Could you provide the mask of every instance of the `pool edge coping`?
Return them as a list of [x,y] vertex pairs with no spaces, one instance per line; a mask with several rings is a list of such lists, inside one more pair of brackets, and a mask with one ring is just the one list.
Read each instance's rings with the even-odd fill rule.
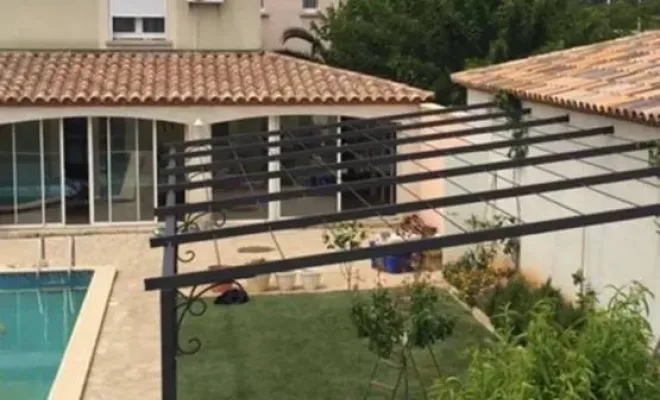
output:
[[[73,330],[63,356],[47,400],[80,400],[83,396],[87,380],[92,364],[102,329],[105,316],[112,291],[117,271],[113,266],[95,266],[75,268],[81,270],[93,270],[93,274]],[[57,271],[62,269],[48,268],[48,271]]]
[[[117,272],[113,266],[98,266],[96,267],[80,267],[75,269],[84,270],[93,270],[93,274],[73,330],[65,351],[59,368],[49,394],[48,400],[80,400],[83,396],[87,380],[92,364],[102,329],[104,320]],[[48,271],[58,271],[59,269],[48,268]]]
[[[83,396],[87,380],[96,351],[97,344],[102,330],[104,320],[117,272],[116,268],[112,266],[83,266],[72,268],[71,272],[82,271],[89,271],[93,272],[86,294],[50,390],[47,400],[80,400]],[[0,266],[0,273],[25,273],[26,269]],[[43,273],[60,272],[67,272],[71,269],[65,268],[48,267]]]

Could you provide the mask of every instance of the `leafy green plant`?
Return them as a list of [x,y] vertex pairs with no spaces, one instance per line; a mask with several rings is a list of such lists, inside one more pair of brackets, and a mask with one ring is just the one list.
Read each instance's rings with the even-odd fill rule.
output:
[[565,300],[560,291],[553,286],[551,280],[547,280],[544,284],[538,287],[533,287],[522,275],[518,274],[505,282],[499,283],[481,306],[482,310],[489,316],[494,327],[499,330],[508,329],[512,335],[521,335],[525,333],[533,317],[533,312],[535,305],[542,301],[546,303],[551,308],[555,323],[565,329],[580,329],[583,325],[585,310],[592,306],[594,302],[579,302],[575,305]]
[[[529,146],[522,141],[529,136],[527,127],[522,126],[523,114],[523,109],[521,100],[512,94],[501,91],[495,97],[495,102],[503,111],[507,112],[507,120],[514,126],[511,136],[515,143],[509,149],[507,156],[513,160],[521,160],[526,158],[529,152]],[[516,269],[520,269],[520,239],[516,238],[517,247],[513,250],[515,254],[513,258]],[[519,186],[522,170],[516,166],[513,171],[513,178],[514,186]],[[521,206],[519,197],[517,195],[515,199],[517,219],[513,222],[518,222],[522,219],[521,212]]]
[[455,326],[456,320],[455,316],[447,313],[442,307],[441,295],[438,289],[427,279],[417,279],[402,289],[387,289],[380,286],[365,294],[356,294],[351,311],[351,316],[359,337],[368,339],[370,351],[382,358],[389,358],[397,346],[408,346],[422,348],[430,347],[437,342],[445,339],[451,335]]
[[[448,283],[457,289],[462,300],[472,307],[476,305],[486,290],[492,287],[498,282],[511,274],[510,269],[503,269],[497,270],[492,267],[498,254],[502,253],[512,258],[514,257],[519,246],[518,238],[510,238],[489,242],[479,243],[469,249],[457,260],[443,266],[443,274]],[[514,222],[511,218],[496,214],[491,219],[479,218],[475,214],[465,221],[472,231],[498,228]]]
[[[590,308],[585,311],[583,329],[565,329],[556,322],[552,304],[545,300],[539,301],[534,305],[528,329],[521,335],[513,335],[510,330],[503,330],[503,339],[485,347],[474,350],[467,374],[460,379],[456,377],[440,379],[435,389],[435,397],[439,400],[537,400],[576,399],[621,400],[660,399],[660,360],[653,357],[650,344],[653,336],[646,318],[648,314],[648,290],[636,283],[626,290],[617,290],[606,309]],[[526,346],[519,346],[524,338]]]
[[654,167],[660,167],[660,140],[659,140],[657,141],[656,141],[654,146],[648,149],[648,162],[649,166]]
[[[363,224],[358,221],[347,221],[327,226],[322,235],[322,239],[327,249],[341,250],[346,251],[359,248],[367,236],[367,232]],[[340,265],[340,270],[347,284],[349,291],[353,286],[355,271],[353,262],[347,262]]]
[[463,268],[460,264],[455,263],[446,265],[443,269],[443,275],[446,281],[454,287],[458,292],[458,297],[471,307],[477,306],[480,298],[487,289],[496,285],[499,279],[503,277],[503,273],[490,268],[481,269],[471,268]]
[[[522,140],[528,137],[528,128],[521,126],[523,115],[522,111],[523,109],[521,100],[512,94],[500,90],[495,96],[494,101],[497,107],[508,113],[507,120],[514,125],[518,125],[512,130],[512,139],[517,141]],[[507,153],[508,157],[514,160],[523,159],[527,157],[529,150],[528,144],[518,142],[512,145]]]
[[399,343],[404,333],[404,316],[400,313],[398,304],[400,300],[392,291],[379,286],[371,292],[370,301],[358,296],[354,300],[351,311],[351,315],[353,322],[356,327],[359,338],[368,338],[369,350],[382,358],[388,358],[392,353],[395,346]]

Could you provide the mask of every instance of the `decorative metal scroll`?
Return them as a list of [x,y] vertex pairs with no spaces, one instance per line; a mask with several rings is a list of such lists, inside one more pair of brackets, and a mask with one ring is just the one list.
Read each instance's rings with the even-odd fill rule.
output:
[[[196,232],[204,230],[222,228],[227,222],[227,213],[223,210],[221,211],[208,211],[196,213],[186,214],[177,227],[176,233]],[[178,261],[185,263],[191,263],[196,257],[195,252],[190,249],[186,249],[183,255],[179,254]]]
[[202,316],[208,310],[208,305],[202,296],[216,286],[211,284],[198,292],[199,286],[194,286],[188,296],[181,291],[177,291],[176,307],[177,313],[176,329],[177,335],[177,355],[191,355],[196,353],[202,348],[202,343],[198,336],[193,336],[188,338],[184,345],[179,338],[184,319],[188,315],[196,317]]
[[[215,287],[217,285],[208,285],[202,289],[198,286],[194,286],[188,296],[177,289],[176,300],[177,322],[176,320],[177,355],[189,355],[197,353],[201,348],[202,344],[200,338],[195,336],[189,338],[183,343],[179,338],[183,322],[187,315],[198,317],[203,315],[208,310],[208,305],[202,296]],[[227,221],[227,216],[225,211],[214,212],[213,210],[203,212],[186,214],[178,224],[176,231],[178,233],[193,232],[210,229],[215,229],[223,227]],[[178,255],[178,261],[184,263],[191,263],[196,257],[196,253],[190,249],[186,249],[183,255]]]

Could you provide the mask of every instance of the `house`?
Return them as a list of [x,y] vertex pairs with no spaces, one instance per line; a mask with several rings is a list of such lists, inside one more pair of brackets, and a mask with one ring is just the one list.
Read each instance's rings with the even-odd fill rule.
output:
[[[493,99],[496,92],[505,91],[518,97],[531,112],[531,118],[568,114],[571,120],[566,125],[583,128],[611,126],[616,130],[613,136],[577,139],[558,145],[530,146],[530,156],[640,140],[660,139],[660,80],[658,63],[660,59],[660,31],[651,31],[618,39],[457,73],[452,76],[453,81],[467,88],[468,103],[477,103]],[[613,292],[606,289],[608,285],[626,285],[635,279],[660,296],[660,240],[654,219],[647,219],[526,237],[522,241],[522,268],[541,279],[550,278],[567,293],[573,293],[572,274],[582,268],[588,281],[601,295],[604,303]],[[541,198],[537,196],[523,197],[520,202],[522,221],[544,219],[584,212],[590,212],[656,202],[660,195],[660,179],[650,179],[561,192]],[[649,163],[646,150],[612,156],[596,157],[582,161],[572,161],[550,164],[543,170],[536,167],[523,167],[519,179],[525,184],[616,170],[646,167]],[[660,335],[660,305],[656,299],[651,305],[651,322],[657,335]],[[483,156],[493,161],[505,158],[506,154],[491,152]],[[560,126],[532,130],[531,134],[551,133]],[[492,177],[484,177],[479,184],[485,187],[495,184]],[[510,202],[501,206],[515,214],[517,206]],[[511,178],[512,170],[498,176]],[[567,209],[559,204],[570,204],[574,209]],[[496,184],[509,185],[501,179]],[[491,139],[503,139],[492,134]]]
[[[360,118],[419,110],[419,104],[430,99],[431,93],[397,83],[264,51],[262,34],[263,8],[260,0],[105,0],[44,2],[40,7],[18,0],[6,0],[0,7],[0,116],[0,229],[36,228],[42,234],[45,228],[122,226],[151,228],[155,222],[153,211],[159,197],[156,189],[159,156],[164,144],[193,137],[211,137],[240,144],[256,137],[240,137],[243,132],[282,128],[345,117]],[[273,219],[351,207],[351,196],[332,196],[230,210],[229,220]],[[216,188],[215,194],[191,190],[187,195],[207,201],[208,196],[235,195],[242,191],[271,191],[302,184],[283,179],[274,186],[255,181],[251,187]],[[377,193],[383,202],[394,202],[398,194],[392,187]],[[279,162],[250,166],[256,171],[279,168]],[[303,10],[317,9],[321,4],[304,0]],[[244,145],[240,157],[250,157],[255,150]],[[310,160],[291,160],[289,168]]]

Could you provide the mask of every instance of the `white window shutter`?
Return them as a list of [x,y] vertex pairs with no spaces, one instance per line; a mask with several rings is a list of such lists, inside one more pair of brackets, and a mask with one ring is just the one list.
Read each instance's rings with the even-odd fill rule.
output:
[[166,17],[166,0],[110,0],[110,12],[112,17]]

